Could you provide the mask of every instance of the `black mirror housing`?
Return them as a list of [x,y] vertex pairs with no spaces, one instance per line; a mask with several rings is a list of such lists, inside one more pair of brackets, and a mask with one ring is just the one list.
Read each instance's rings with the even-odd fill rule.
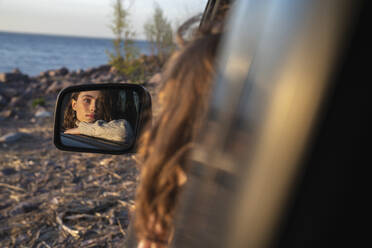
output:
[[87,84],[82,85],[67,87],[60,92],[57,98],[54,117],[54,136],[53,140],[56,147],[61,150],[67,151],[110,154],[118,154],[133,153],[137,151],[138,140],[142,133],[146,124],[152,121],[152,108],[151,97],[149,93],[144,87],[134,84]]

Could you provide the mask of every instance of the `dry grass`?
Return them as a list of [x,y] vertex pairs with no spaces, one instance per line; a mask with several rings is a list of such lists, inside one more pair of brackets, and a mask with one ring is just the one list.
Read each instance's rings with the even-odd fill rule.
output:
[[51,148],[50,152],[38,155],[34,152],[30,151],[22,153],[2,150],[0,166],[0,247],[121,247],[126,236],[126,232],[129,222],[130,211],[134,205],[133,201],[137,177],[137,171],[135,161],[132,155],[116,156],[64,153]]

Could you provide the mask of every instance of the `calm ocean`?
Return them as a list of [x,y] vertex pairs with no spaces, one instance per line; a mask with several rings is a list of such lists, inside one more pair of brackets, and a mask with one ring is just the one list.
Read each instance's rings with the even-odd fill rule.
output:
[[[0,32],[0,72],[11,72],[14,68],[18,68],[22,71],[20,72],[34,76],[43,71],[65,67],[70,70],[85,69],[109,63],[106,51],[112,51],[113,47],[112,40],[109,39],[62,36],[43,35]],[[150,54],[150,49],[147,41],[136,41],[135,44],[143,54]]]

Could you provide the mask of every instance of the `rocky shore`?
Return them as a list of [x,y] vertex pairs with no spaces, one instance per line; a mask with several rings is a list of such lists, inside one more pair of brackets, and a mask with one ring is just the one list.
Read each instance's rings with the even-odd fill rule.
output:
[[[70,71],[65,68],[43,72],[36,76],[25,75],[17,69],[8,73],[0,73],[0,247],[121,247],[126,236],[138,176],[135,154],[117,156],[96,154],[63,152],[55,148],[52,141],[54,108],[58,92],[63,88],[74,85],[95,83],[133,83],[130,78],[118,74],[108,64],[86,70]],[[145,66],[146,87],[152,96],[156,98],[157,86],[160,76],[160,66],[153,58],[144,56],[140,58]]]

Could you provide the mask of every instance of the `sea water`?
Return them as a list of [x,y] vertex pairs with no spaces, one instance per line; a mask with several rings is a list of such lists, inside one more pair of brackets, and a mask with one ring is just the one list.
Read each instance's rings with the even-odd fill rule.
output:
[[[71,70],[85,69],[102,65],[108,63],[108,57],[107,53],[113,51],[113,44],[112,39],[63,36],[18,33],[0,32],[0,73],[5,72],[10,72],[17,67],[23,73],[31,76],[35,76],[44,71],[65,67]],[[144,41],[135,41],[134,44],[142,54],[150,54],[151,50],[148,42]]]

